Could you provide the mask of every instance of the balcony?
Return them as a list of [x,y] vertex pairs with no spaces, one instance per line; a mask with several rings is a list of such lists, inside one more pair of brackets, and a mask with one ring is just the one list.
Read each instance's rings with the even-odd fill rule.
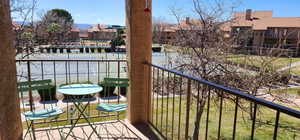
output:
[[[19,89],[20,105],[22,113],[22,119],[24,139],[58,139],[62,135],[67,135],[78,116],[78,110],[77,112],[71,100],[73,100],[55,91],[61,86],[71,84],[93,83],[102,86],[104,78],[127,78],[127,60],[17,60],[16,63],[18,69],[17,73],[18,83],[23,82],[30,81],[32,82],[42,80],[52,81],[51,84],[55,89],[49,89],[45,91],[41,90],[29,90],[24,92]],[[127,88],[115,86],[113,87],[103,87],[105,90],[92,96],[87,97],[82,100],[83,104],[89,104],[85,112],[93,125],[99,133],[100,139],[148,139],[150,130],[145,124],[141,124],[133,125],[128,122],[126,118],[126,112],[107,112],[95,110],[100,103],[120,104],[123,103],[127,103],[127,96],[130,94]],[[52,108],[53,107],[59,107],[65,112],[54,119],[50,119],[34,121],[33,127],[30,127],[30,121],[26,120],[24,112],[40,110]],[[80,117],[79,122],[73,130],[69,138],[72,139],[96,139],[98,137],[92,130],[82,116]],[[151,138],[157,137],[150,133]],[[30,132],[28,134],[27,132],[29,128]]]
[[[271,102],[272,99],[264,99],[255,97],[237,90],[225,87],[212,82],[197,78],[172,70],[157,65],[151,64],[151,42],[152,38],[151,31],[152,22],[151,1],[131,0],[126,0],[127,26],[127,40],[128,54],[127,61],[123,60],[15,60],[15,52],[11,38],[8,0],[1,1],[5,6],[0,7],[0,12],[5,22],[0,22],[1,35],[0,42],[4,45],[0,47],[1,64],[0,97],[1,110],[0,119],[0,139],[16,140],[21,139],[61,139],[70,130],[70,126],[76,123],[77,113],[72,103],[61,95],[55,96],[49,96],[50,102],[29,87],[29,92],[19,92],[19,99],[17,95],[15,65],[19,68],[17,73],[18,81],[51,80],[53,87],[59,87],[64,84],[77,83],[86,83],[101,84],[104,78],[128,78],[130,86],[127,94],[121,94],[121,87],[117,87],[112,94],[98,94],[80,102],[88,108],[83,112],[88,118],[79,117],[79,122],[70,134],[69,139],[194,139],[292,139],[300,139],[299,127],[300,111]],[[34,121],[32,128],[25,119],[19,115],[25,112],[48,108],[54,106],[62,107],[63,113],[51,120]],[[128,109],[124,112],[111,113],[95,110],[100,103],[111,103],[115,104],[128,103]],[[26,135],[27,130],[31,131]],[[149,6],[145,10],[145,5]]]
[[[119,104],[120,103],[127,103],[127,98],[130,93],[122,95],[119,87],[116,87],[114,94],[110,96],[100,96],[100,93],[84,102],[91,102],[86,111],[89,118],[99,133],[101,139],[191,139],[193,135],[197,113],[197,111],[201,106],[204,107],[199,128],[199,139],[269,139],[300,138],[300,112],[296,110],[232,89],[207,81],[189,76],[176,71],[152,64],[144,64],[144,66],[150,69],[152,74],[151,85],[152,83],[150,118],[148,123],[133,125],[127,121],[126,112],[114,113],[101,112],[96,110],[97,105],[104,102]],[[127,78],[127,61],[123,60],[17,60],[17,64],[20,70],[17,75],[24,75],[19,80],[25,80],[51,79],[57,87],[65,84],[74,83],[101,83],[104,77],[110,77]],[[57,139],[60,135],[58,130],[62,130],[66,134],[76,117],[76,115],[72,116],[73,105],[58,94],[58,101],[50,102],[42,101],[37,92],[32,92],[31,98],[26,92],[27,96],[20,94],[21,100],[21,107],[23,111],[27,111],[31,108],[36,109],[46,108],[52,105],[61,107],[66,112],[55,120],[38,121],[34,123],[34,128],[30,134],[24,139],[33,139],[33,133],[37,139]],[[94,139],[98,137],[81,117],[79,123],[72,132],[70,139]],[[23,117],[23,121],[24,135],[28,127],[26,122]],[[247,109],[251,109],[251,116]]]

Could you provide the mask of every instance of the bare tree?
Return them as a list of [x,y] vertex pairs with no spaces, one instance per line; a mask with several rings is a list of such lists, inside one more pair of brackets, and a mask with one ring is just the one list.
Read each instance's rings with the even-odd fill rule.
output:
[[37,0],[29,0],[31,1],[25,0],[10,0],[11,2],[10,10],[12,15],[12,19],[18,20],[18,23],[12,24],[14,33],[15,40],[14,41],[14,48],[18,50],[16,54],[22,53],[24,49],[28,53],[25,56],[29,55],[34,52],[34,48],[33,47],[35,42],[34,37],[35,37],[34,32],[34,17],[37,4]]
[[61,9],[53,9],[49,11],[42,15],[41,20],[42,21],[37,22],[36,27],[36,33],[38,38],[44,40],[49,43],[54,44],[60,43],[64,41],[68,40],[68,35],[69,35],[73,25],[73,20],[71,15],[68,11]]
[[153,32],[153,42],[155,43],[162,44],[164,43],[163,41],[164,39],[163,36],[164,38],[163,34],[167,26],[166,24],[168,23],[164,22],[163,18],[159,17],[160,18],[153,18],[152,28]]
[[[282,53],[281,50],[268,50],[265,56],[258,56],[260,61],[250,61],[253,62],[259,63],[260,67],[259,71],[254,71],[228,63],[229,59],[232,54],[232,50],[238,40],[245,39],[247,42],[248,36],[251,32],[233,34],[229,37],[223,29],[226,25],[233,23],[235,20],[232,15],[239,1],[213,0],[193,0],[195,14],[195,18],[188,18],[183,22],[182,18],[176,9],[172,9],[172,13],[176,18],[178,22],[177,40],[175,44],[181,48],[178,51],[179,57],[173,58],[169,58],[173,64],[174,68],[185,73],[232,88],[238,89],[255,96],[263,96],[258,92],[261,87],[267,87],[271,88],[272,85],[276,83],[281,82],[283,78],[282,74],[277,72],[273,65]],[[197,102],[197,112],[194,125],[195,127],[193,134],[193,139],[197,140],[199,136],[200,122],[208,96],[207,88],[203,88],[203,91]],[[231,97],[214,91],[213,96],[217,96],[230,99]],[[248,111],[251,120],[253,117],[253,106],[251,103]],[[282,98],[280,97],[269,95],[275,99],[282,100]],[[242,103],[239,107],[245,107]]]
[[42,15],[41,19],[37,20],[34,20],[35,14],[36,12],[37,0],[32,0],[28,1],[24,0],[10,0],[14,3],[11,6],[11,11],[13,15],[17,20],[21,20],[21,23],[13,24],[14,33],[15,37],[14,45],[17,50],[17,54],[26,52],[23,58],[35,53],[41,51],[37,49],[37,46],[51,44],[57,44],[67,40],[73,25],[73,20],[70,14],[66,11],[62,9],[54,9],[47,12]]
[[[172,11],[176,17],[178,21],[177,41],[176,45],[181,47],[178,52],[180,57],[174,60],[176,68],[177,69],[183,72],[183,71],[193,76],[202,78],[210,81],[217,82],[223,84],[220,79],[225,77],[230,81],[229,77],[234,78],[234,74],[237,72],[232,69],[230,69],[226,63],[226,55],[229,51],[234,40],[233,38],[225,38],[224,33],[221,29],[224,24],[231,20],[223,17],[225,13],[228,9],[225,9],[220,1],[213,1],[216,3],[209,5],[201,6],[207,2],[205,2],[198,0],[193,0],[194,7],[197,17],[197,19],[186,18],[185,22],[181,22],[181,18],[174,8]],[[207,92],[202,92],[202,93],[198,100],[197,104],[198,108],[197,113],[195,120],[195,128],[193,134],[193,139],[198,139],[199,135],[200,123],[201,117],[205,107],[206,101],[208,96]],[[210,8],[205,7],[210,6]],[[230,83],[226,83],[227,85]],[[235,84],[231,84],[235,86]]]

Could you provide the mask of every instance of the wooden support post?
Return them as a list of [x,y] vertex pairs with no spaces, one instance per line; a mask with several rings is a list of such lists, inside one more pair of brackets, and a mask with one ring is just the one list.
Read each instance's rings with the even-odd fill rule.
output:
[[[137,123],[144,123],[148,121],[151,113],[150,109],[151,95],[151,82],[149,82],[151,78],[151,73],[149,67],[144,64],[146,61],[151,63],[152,55],[152,15],[151,10],[152,0],[126,0],[126,11],[127,17],[126,21],[127,27],[127,49],[129,72],[130,85],[129,90],[128,107],[128,119],[132,124]],[[146,10],[147,6],[149,9]],[[148,4],[145,3],[148,2]]]
[[12,23],[10,13],[10,9],[9,0],[1,0],[0,3],[0,72],[0,113],[0,140],[17,140],[22,139],[22,132],[23,132],[22,128],[20,108],[20,104],[17,89],[16,66],[15,57],[16,51],[13,46],[13,41],[14,39],[12,29]]

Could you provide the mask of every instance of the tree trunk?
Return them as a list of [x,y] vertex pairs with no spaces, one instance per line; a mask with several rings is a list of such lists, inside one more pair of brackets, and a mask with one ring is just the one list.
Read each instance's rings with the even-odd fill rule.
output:
[[0,3],[0,61],[0,101],[0,140],[18,140],[22,139],[22,126],[20,112],[20,106],[16,83],[17,82],[16,75],[15,50],[13,47],[13,40],[12,23],[10,15],[10,11],[9,0],[1,0]]
[[200,126],[200,122],[202,117],[203,111],[204,113],[205,105],[206,101],[204,100],[200,100],[198,104],[200,104],[198,109],[197,111],[196,118],[194,124],[195,127],[193,133],[193,138],[191,139],[195,140],[198,140],[199,138]]

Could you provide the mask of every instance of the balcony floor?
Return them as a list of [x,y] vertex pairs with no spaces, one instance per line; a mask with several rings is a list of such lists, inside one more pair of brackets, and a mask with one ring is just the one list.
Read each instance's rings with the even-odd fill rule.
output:
[[[119,121],[111,121],[95,123],[96,129],[101,138],[100,139],[110,140],[123,139],[136,139],[141,140],[158,139],[152,131],[146,124],[142,124],[135,126],[131,124],[126,120],[121,120]],[[57,129],[57,127],[53,127],[51,131],[49,128],[37,129],[35,131],[36,139],[39,140],[59,140],[60,138],[59,130],[63,131],[64,136],[65,135],[69,132],[70,128],[69,127],[71,126],[66,126],[61,129]],[[94,140],[99,139],[95,133],[92,133],[92,128],[86,124],[78,124],[73,130],[71,134],[67,139],[70,140],[87,140],[90,135],[91,135],[91,140]],[[32,139],[29,133],[24,140],[29,140],[33,139],[33,137]],[[27,130],[24,130],[24,135],[26,131]]]

